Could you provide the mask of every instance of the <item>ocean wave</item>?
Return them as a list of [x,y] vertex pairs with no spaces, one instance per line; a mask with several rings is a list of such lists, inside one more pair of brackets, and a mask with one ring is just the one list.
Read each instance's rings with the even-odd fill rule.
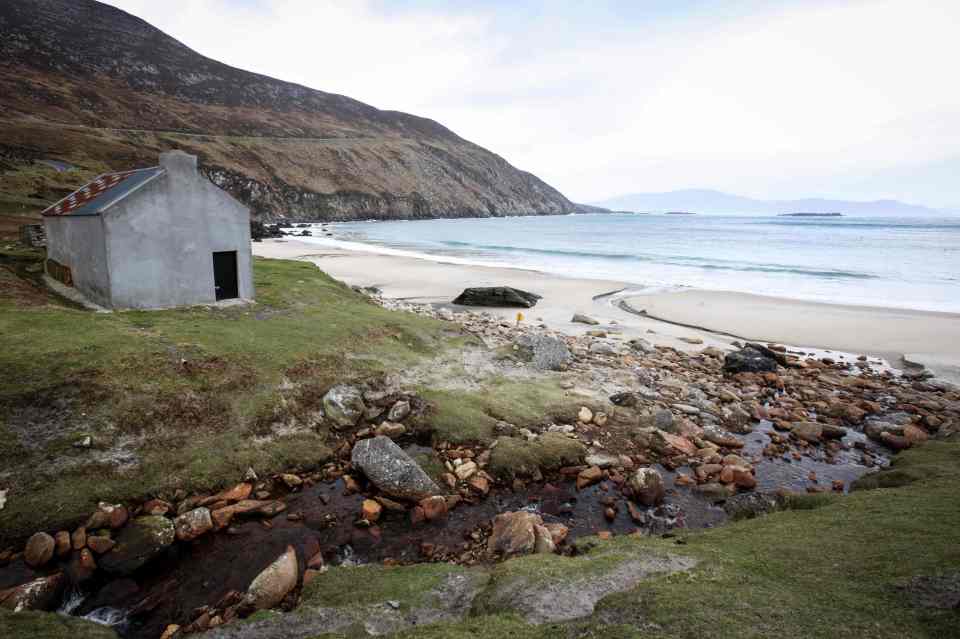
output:
[[690,267],[716,271],[754,272],[791,274],[834,279],[856,279],[860,280],[877,279],[876,275],[856,271],[813,269],[797,265],[788,265],[761,263],[737,262],[715,258],[703,258],[692,256],[665,256],[623,253],[612,253],[557,249],[546,249],[505,245],[479,244],[455,240],[446,240],[439,243],[445,246],[488,251],[565,257],[639,262],[643,263]]

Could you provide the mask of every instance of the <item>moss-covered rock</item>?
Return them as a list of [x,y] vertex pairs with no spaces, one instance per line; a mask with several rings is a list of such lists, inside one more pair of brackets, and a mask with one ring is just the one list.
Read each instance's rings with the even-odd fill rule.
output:
[[538,470],[554,470],[563,466],[581,464],[587,449],[579,442],[559,433],[545,433],[531,442],[520,438],[500,437],[492,451],[489,467],[490,472],[498,478],[507,479],[520,475],[532,475]]
[[100,566],[109,573],[117,575],[128,575],[137,570],[172,544],[175,539],[175,528],[172,521],[162,516],[149,515],[136,518],[122,529],[112,550],[101,557],[99,561]]

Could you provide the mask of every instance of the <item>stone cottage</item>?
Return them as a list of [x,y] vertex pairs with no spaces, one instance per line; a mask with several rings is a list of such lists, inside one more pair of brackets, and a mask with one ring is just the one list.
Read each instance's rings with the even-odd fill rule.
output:
[[102,175],[72,194],[43,211],[47,245],[46,275],[76,289],[92,303],[105,307],[149,309],[212,303],[230,298],[252,299],[254,294],[248,209],[197,172],[197,158],[180,151],[161,153],[159,166]]

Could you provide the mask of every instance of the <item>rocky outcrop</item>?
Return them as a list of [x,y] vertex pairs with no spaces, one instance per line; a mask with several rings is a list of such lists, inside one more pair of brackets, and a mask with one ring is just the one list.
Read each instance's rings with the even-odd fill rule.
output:
[[[562,214],[577,213],[577,206],[534,175],[515,168],[499,156],[465,140],[435,121],[405,113],[381,110],[355,100],[237,69],[204,57],[134,16],[93,0],[7,0],[0,7],[0,102],[5,120],[0,137],[10,146],[5,155],[32,160],[55,156],[82,166],[94,161],[118,170],[154,160],[157,151],[175,145],[200,156],[202,169],[211,180],[249,205],[255,216],[264,219],[288,218],[334,220]],[[244,145],[238,148],[228,136],[244,136]]]
[[755,373],[764,372],[776,372],[778,363],[776,359],[769,354],[760,350],[752,345],[737,351],[729,353],[725,356],[724,363],[724,371],[733,374],[745,372]]
[[540,300],[541,296],[511,287],[476,287],[465,289],[458,297],[453,300],[454,304],[469,306],[502,307],[509,307],[532,308]]

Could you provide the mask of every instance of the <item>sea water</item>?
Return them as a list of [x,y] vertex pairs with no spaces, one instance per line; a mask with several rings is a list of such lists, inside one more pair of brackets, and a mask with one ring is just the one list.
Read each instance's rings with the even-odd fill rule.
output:
[[622,281],[639,289],[672,290],[691,288],[733,291],[824,302],[941,311],[960,312],[960,218],[836,218],[687,215],[590,214],[586,215],[341,223],[328,226],[336,239],[314,238],[319,244],[362,244],[369,250],[443,261],[533,269],[565,276]]

